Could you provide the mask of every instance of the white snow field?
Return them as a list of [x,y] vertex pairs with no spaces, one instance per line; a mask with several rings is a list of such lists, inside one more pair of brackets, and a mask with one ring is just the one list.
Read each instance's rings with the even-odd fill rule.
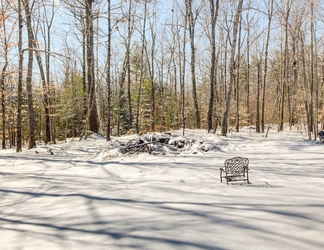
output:
[[[205,249],[263,249],[306,250],[324,249],[324,145],[314,141],[307,141],[304,132],[287,129],[283,132],[277,134],[276,129],[271,129],[268,138],[247,129],[239,133],[233,133],[225,137],[209,134],[204,130],[187,130],[186,136],[218,144],[220,150],[200,152],[195,149],[184,151],[180,154],[152,155],[145,153],[137,155],[121,155],[103,138],[93,136],[80,142],[76,139],[68,142],[54,145],[40,145],[34,150],[25,150],[19,154],[11,150],[0,150],[0,249],[43,249],[85,249],[94,250],[99,249],[118,250],[137,249],[141,250],[162,249],[200,250]],[[233,184],[220,183],[219,168],[223,166],[225,160],[235,156],[247,157],[250,161],[249,173],[251,184],[237,182]],[[49,154],[49,149],[53,151],[54,155]]]

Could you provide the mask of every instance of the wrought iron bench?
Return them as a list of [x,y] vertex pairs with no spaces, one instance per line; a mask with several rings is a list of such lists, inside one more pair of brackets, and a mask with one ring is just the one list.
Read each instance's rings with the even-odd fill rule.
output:
[[248,184],[249,182],[248,172],[249,158],[235,157],[234,158],[228,159],[224,162],[225,168],[220,168],[220,180],[222,183],[222,179],[225,178],[228,186],[229,181],[230,182],[237,181],[247,181]]

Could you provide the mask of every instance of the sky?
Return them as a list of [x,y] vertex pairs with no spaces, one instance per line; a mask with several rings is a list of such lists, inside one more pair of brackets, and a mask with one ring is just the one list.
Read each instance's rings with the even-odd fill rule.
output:
[[[113,250],[144,249],[276,249],[294,250],[299,249],[324,249],[324,196],[323,145],[318,142],[306,140],[305,131],[295,128],[278,133],[274,126],[266,139],[261,133],[255,133],[247,128],[238,133],[230,133],[225,137],[216,134],[207,134],[205,130],[186,130],[185,137],[197,142],[177,152],[165,148],[164,154],[155,155],[146,153],[124,155],[119,152],[118,146],[122,142],[127,142],[137,136],[114,138],[109,142],[99,135],[94,135],[80,142],[78,138],[53,145],[38,144],[36,149],[16,153],[9,149],[0,151],[0,237],[1,249],[107,249]],[[250,161],[249,168],[250,184],[238,182],[227,184],[219,180],[219,168],[223,166],[225,160],[236,156],[248,157]],[[202,145],[216,146],[213,150],[206,152],[199,150]],[[173,137],[182,135],[181,131],[171,131]]]

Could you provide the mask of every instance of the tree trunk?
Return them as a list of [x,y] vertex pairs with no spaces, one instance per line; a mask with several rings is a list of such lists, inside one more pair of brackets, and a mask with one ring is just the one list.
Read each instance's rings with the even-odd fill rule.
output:
[[210,4],[211,24],[211,36],[210,40],[211,48],[211,58],[210,79],[210,96],[208,109],[207,120],[207,129],[209,133],[212,130],[213,126],[213,112],[214,108],[215,90],[216,67],[216,29],[216,24],[218,15],[219,5],[219,0],[217,0],[215,4],[213,0],[209,0]]
[[[181,77],[180,82],[181,102],[181,109],[182,125],[181,125],[183,133],[182,133],[184,137],[185,133],[186,122],[185,107],[185,78],[186,58],[186,38],[187,30],[188,12],[188,8],[186,8],[184,24],[183,31],[184,29],[183,38],[182,57],[182,70],[180,71]],[[180,60],[180,66],[181,64],[181,58]]]
[[262,98],[261,117],[261,132],[264,133],[265,131],[265,95],[266,91],[267,75],[268,56],[269,42],[270,38],[271,24],[273,12],[273,0],[270,0],[269,4],[268,17],[268,22],[267,33],[265,49],[264,68],[263,83],[262,94]]
[[112,115],[111,108],[111,98],[112,100],[111,93],[111,45],[111,0],[108,0],[108,24],[107,26],[108,30],[107,53],[107,67],[106,71],[107,75],[106,74],[107,92],[107,123],[106,140],[109,141],[111,140],[111,113]]
[[22,79],[23,73],[22,75],[23,67],[23,61],[22,40],[22,34],[23,22],[22,17],[21,0],[18,0],[18,23],[19,27],[18,36],[18,48],[19,58],[18,75],[18,79],[17,100],[17,137],[16,152],[21,152],[22,150]]
[[[195,70],[196,64],[196,58],[195,37],[195,25],[197,17],[198,16],[194,16],[192,8],[193,8],[192,4],[193,0],[188,0],[186,4],[187,12],[189,20],[189,27],[188,25],[190,39],[191,59],[190,66],[191,78],[192,88],[193,98],[195,113],[195,122],[196,128],[200,128],[201,124],[200,123],[200,114],[199,110],[197,94],[196,79],[196,74]],[[198,15],[197,12],[196,15]]]
[[250,117],[250,24],[248,18],[248,13],[247,16],[248,23],[247,38],[247,64],[246,81],[246,106],[247,124],[249,125],[251,124]]
[[33,102],[32,83],[33,58],[33,32],[31,22],[31,14],[28,0],[24,0],[24,7],[26,15],[26,21],[28,37],[28,60],[27,73],[26,82],[27,88],[28,104],[29,132],[29,140],[28,149],[32,149],[32,148],[36,147],[35,128],[35,118]]
[[284,117],[284,113],[285,95],[286,91],[285,90],[288,83],[288,78],[289,74],[288,69],[289,65],[288,58],[288,42],[289,44],[288,37],[288,29],[289,23],[288,25],[289,19],[291,6],[289,5],[291,4],[290,0],[286,1],[286,7],[285,26],[285,40],[284,57],[284,61],[283,65],[284,69],[283,78],[281,89],[281,97],[280,114],[278,124],[278,132],[283,131]]
[[236,65],[235,64],[235,53],[236,49],[237,37],[238,27],[242,12],[243,6],[243,1],[245,0],[240,0],[237,9],[235,16],[233,31],[233,41],[231,47],[231,55],[229,69],[230,79],[226,100],[225,109],[223,117],[222,126],[222,130],[221,132],[222,136],[226,136],[228,128],[228,123],[230,107],[233,86],[235,82],[236,77],[235,72]]
[[[7,72],[7,68],[9,63],[8,58],[8,49],[9,49],[7,33],[6,28],[6,17],[3,16],[2,23],[2,25],[0,25],[0,28],[2,28],[3,43],[4,49],[4,62],[3,66],[1,70],[0,81],[1,95],[1,99],[2,119],[2,149],[6,149],[6,119],[7,121],[6,115],[7,117],[6,108],[6,90],[5,81]],[[0,13],[4,15],[4,11],[2,8]],[[8,130],[8,134],[9,136],[9,132]]]
[[155,48],[156,36],[153,28],[154,24],[151,23],[150,27],[151,35],[151,40],[152,44],[151,51],[151,55],[150,57],[147,48],[147,46],[145,46],[146,57],[148,62],[148,67],[150,78],[151,87],[150,100],[151,103],[150,104],[151,112],[150,117],[150,131],[155,132],[155,111],[156,107],[155,102],[156,102],[155,97],[155,92],[154,73],[155,68],[154,64],[155,52]]
[[98,119],[96,99],[96,90],[95,75],[94,46],[94,38],[93,21],[92,4],[94,0],[86,0],[86,31],[87,47],[87,51],[86,55],[87,59],[87,72],[88,88],[89,104],[88,102],[89,112],[89,130],[93,132],[98,133],[99,129],[98,128]]
[[151,29],[152,36],[152,40],[151,59],[150,75],[151,85],[151,131],[155,132],[155,118],[156,108],[155,101],[156,103],[155,96],[155,86],[154,79],[155,69],[154,65],[155,49],[155,44],[156,40],[154,32],[153,27]]
[[311,39],[310,43],[311,42],[310,46],[311,52],[310,58],[311,64],[310,74],[311,74],[310,80],[311,78],[310,87],[310,104],[311,114],[310,112],[311,118],[311,125],[312,131],[314,134],[314,139],[316,139],[317,133],[317,117],[316,113],[317,109],[317,105],[314,108],[314,102],[317,104],[318,96],[317,91],[316,85],[317,79],[317,74],[315,74],[315,63],[316,65],[314,58],[315,37],[314,16],[314,4],[313,0],[311,0],[310,4],[311,12],[311,26],[310,30],[311,34],[310,33]]
[[302,65],[303,71],[302,69],[303,81],[303,97],[306,115],[307,125],[307,131],[308,139],[311,140],[311,123],[309,107],[308,94],[307,78],[306,65],[306,59],[304,39],[303,35],[301,34],[300,38],[301,40],[301,51],[302,61]]
[[35,52],[37,63],[39,67],[41,80],[43,88],[43,100],[45,115],[45,132],[46,130],[45,137],[45,144],[48,144],[51,140],[50,118],[49,108],[50,104],[49,105],[48,88],[48,84],[46,81],[44,69],[40,53],[38,49],[37,44],[34,37],[34,34],[32,34],[34,43]]
[[132,24],[133,20],[132,15],[132,0],[129,0],[128,19],[128,28],[127,26],[128,31],[127,46],[126,48],[127,52],[127,62],[126,60],[127,68],[127,87],[128,107],[128,112],[129,116],[128,121],[128,129],[132,128],[133,120],[132,102],[131,93],[131,66],[130,62],[131,46],[131,39],[133,28],[134,25]]
[[256,99],[256,132],[260,133],[260,94],[261,76],[261,57],[257,62],[257,82]]
[[241,81],[240,76],[241,51],[241,39],[242,31],[241,33],[242,25],[242,20],[240,17],[239,26],[238,44],[237,67],[236,88],[236,132],[239,132],[240,120],[240,79]]
[[[46,87],[45,89],[44,100],[48,99],[47,100],[48,104],[47,108],[48,110],[47,112],[45,107],[46,124],[46,137],[48,133],[49,134],[49,138],[48,138],[52,143],[56,143],[55,124],[55,115],[51,119],[51,114],[55,114],[55,107],[51,101],[51,92],[52,92],[50,87],[51,85],[50,81],[51,65],[51,59],[50,55],[51,47],[51,28],[53,23],[55,11],[54,9],[55,7],[54,3],[51,7],[52,9],[52,14],[49,20],[48,20],[46,15],[47,30],[47,34],[46,49],[47,52],[45,56],[46,78]],[[48,128],[49,131],[47,131]],[[53,103],[53,98],[52,101]]]
[[124,95],[124,86],[126,75],[126,67],[127,53],[126,53],[122,67],[122,68],[119,79],[119,87],[117,101],[118,104],[116,108],[117,108],[117,112],[116,116],[117,122],[116,126],[117,128],[117,132],[116,136],[118,137],[122,134],[120,133],[121,123],[121,115],[123,103],[122,104],[123,100],[122,99]]
[[139,119],[140,113],[141,101],[141,97],[144,74],[144,52],[146,44],[145,30],[146,30],[147,11],[147,0],[144,0],[144,18],[143,22],[142,39],[141,57],[140,74],[140,81],[138,91],[136,117],[136,133],[139,133],[140,131]]

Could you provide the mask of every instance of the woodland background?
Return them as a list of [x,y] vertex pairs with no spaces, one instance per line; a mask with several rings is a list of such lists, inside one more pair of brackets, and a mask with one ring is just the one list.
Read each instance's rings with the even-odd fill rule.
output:
[[324,51],[323,46],[323,0],[232,0],[228,1],[214,0],[82,0],[0,0],[0,84],[1,98],[0,137],[3,149],[15,147],[18,153],[24,145],[33,148],[38,140],[50,143],[69,138],[86,136],[89,131],[105,135],[108,141],[113,136],[136,133],[163,132],[173,129],[202,128],[210,132],[219,130],[223,136],[232,131],[238,131],[243,126],[249,126],[257,132],[267,134],[268,124],[276,123],[279,131],[283,130],[283,124],[297,125],[306,130],[309,139],[316,138],[318,130],[323,128]]

